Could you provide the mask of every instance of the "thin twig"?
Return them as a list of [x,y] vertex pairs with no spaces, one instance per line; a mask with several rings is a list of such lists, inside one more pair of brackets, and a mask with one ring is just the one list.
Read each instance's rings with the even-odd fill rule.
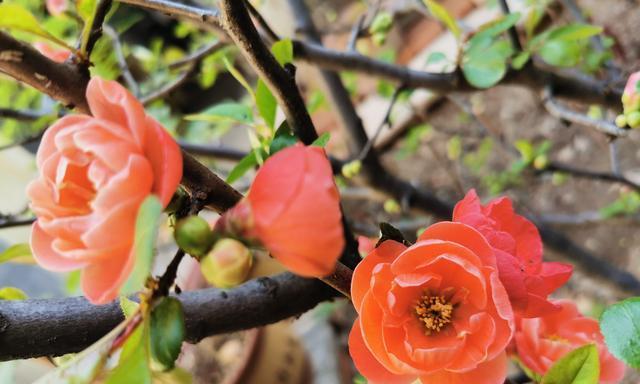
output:
[[220,27],[219,18],[219,12],[215,9],[206,9],[187,5],[172,1],[164,0],[119,0],[119,2],[157,11],[171,16],[183,18],[199,23],[209,24],[216,27]]
[[146,106],[153,102],[166,96],[177,89],[181,87],[189,78],[195,71],[197,67],[196,63],[192,63],[192,65],[186,70],[181,73],[171,82],[167,83],[159,89],[146,95],[141,97],[140,100],[141,103]]
[[18,121],[33,121],[45,116],[49,114],[38,111],[26,110],[18,110],[7,108],[0,108],[0,118],[17,120]]
[[357,21],[354,25],[351,32],[346,48],[349,51],[357,51],[356,46],[358,38],[359,38],[363,28],[364,22],[366,18],[366,14],[364,14],[359,17]]
[[0,147],[0,151],[12,148],[18,146],[23,146],[40,140],[46,130],[46,129],[41,130],[43,131],[37,132],[39,133],[24,138],[19,141],[1,146]]
[[332,274],[320,279],[325,283],[335,289],[347,298],[351,300],[351,283],[352,279],[353,271],[342,263],[338,262],[333,273]]
[[614,124],[614,123],[602,120],[594,119],[586,115],[572,110],[562,105],[555,100],[551,87],[547,86],[543,89],[542,100],[545,107],[550,114],[555,117],[564,120],[577,124],[593,128],[608,135],[615,136],[627,136],[628,131],[620,128]]
[[245,157],[248,153],[248,152],[226,147],[193,143],[187,142],[183,140],[179,140],[178,142],[181,148],[194,155],[206,156],[216,158],[227,160],[238,161]]
[[614,182],[622,184],[632,188],[640,192],[640,184],[637,183],[627,178],[620,174],[605,172],[600,172],[577,168],[573,166],[555,162],[551,162],[542,172],[560,172],[569,174],[575,177],[597,180],[602,181]]
[[381,122],[374,133],[367,142],[357,157],[357,159],[361,161],[365,159],[371,149],[374,145],[382,131],[386,127],[391,127],[391,114],[400,94],[405,90],[405,86],[399,85],[394,92],[390,100],[389,105],[383,118]]
[[30,218],[24,218],[18,219],[12,218],[0,220],[0,229],[8,228],[31,225],[36,219],[32,217]]
[[103,30],[105,34],[109,36],[112,41],[113,46],[119,68],[126,83],[131,92],[137,97],[140,95],[139,85],[133,76],[130,70],[126,60],[121,42],[117,32],[112,27],[107,24],[103,24]]
[[194,62],[198,62],[210,55],[227,46],[227,43],[221,40],[219,40],[213,43],[208,44],[198,49],[192,53],[182,58],[168,64],[168,69],[176,69]]
[[101,36],[103,31],[103,26],[106,17],[110,9],[112,4],[112,0],[100,0],[96,8],[95,13],[90,30],[88,39],[85,48],[84,46],[86,57],[89,58],[94,47],[97,42]]
[[[509,28],[508,32],[511,43],[515,51],[519,52],[522,51],[522,46],[520,42],[519,36],[517,31],[516,24],[515,24]],[[508,15],[511,13],[508,5],[507,0],[500,0],[499,3],[502,11],[504,15]]]
[[610,140],[609,145],[609,156],[610,160],[611,170],[614,175],[619,175],[621,174],[619,161],[618,156],[618,149],[617,140],[613,139],[615,140]]

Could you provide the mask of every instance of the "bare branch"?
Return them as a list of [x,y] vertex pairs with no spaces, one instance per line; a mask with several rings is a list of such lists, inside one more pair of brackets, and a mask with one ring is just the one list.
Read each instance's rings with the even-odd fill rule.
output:
[[599,131],[612,136],[627,136],[628,131],[620,128],[613,123],[607,121],[594,119],[581,113],[572,110],[562,105],[556,101],[550,87],[546,86],[544,89],[542,97],[543,104],[549,113],[556,118],[568,121],[577,124],[593,128]]
[[[515,24],[509,28],[508,32],[510,40],[514,49],[518,52],[522,51],[522,48],[516,26]],[[499,2],[501,10],[502,10],[503,14],[507,15],[511,14],[507,0],[500,0]]]
[[109,37],[112,41],[113,46],[119,68],[125,81],[127,85],[131,91],[136,97],[140,96],[140,92],[138,83],[133,76],[130,70],[125,57],[120,39],[117,32],[113,28],[106,24],[103,25],[103,30]]
[[219,16],[219,11],[212,9],[204,9],[166,0],[118,0],[123,3],[157,11],[175,17],[183,18],[197,23],[201,23],[211,25],[215,27],[220,27]]
[[140,102],[145,106],[150,104],[155,101],[164,97],[182,86],[196,70],[197,66],[197,62],[192,62],[189,68],[184,71],[177,76],[173,81],[167,83],[159,89],[151,93],[140,98]]
[[[335,291],[316,279],[306,279],[287,273],[272,277],[262,277],[230,290],[221,290],[213,288],[196,291],[184,292],[176,296],[182,303],[185,315],[187,341],[194,343],[208,336],[262,326],[308,311],[321,302],[337,296]],[[45,356],[55,356],[81,351],[107,333],[123,320],[122,312],[117,302],[101,306],[92,305],[83,297],[56,299],[35,299],[20,301],[0,300],[0,361]]]
[[223,41],[216,41],[216,42],[206,45],[200,48],[194,52],[185,57],[175,61],[169,64],[168,67],[170,69],[175,69],[191,63],[200,61],[209,55],[214,53],[228,45]]
[[605,172],[600,172],[583,169],[568,165],[555,162],[551,162],[542,172],[560,172],[569,174],[575,177],[597,180],[611,182],[619,183],[635,189],[636,191],[640,191],[640,184],[636,183],[620,174]]
[[14,218],[10,217],[8,218],[4,218],[0,219],[0,229],[9,228],[20,226],[24,226],[31,225],[35,220],[36,219],[32,217],[28,218]]

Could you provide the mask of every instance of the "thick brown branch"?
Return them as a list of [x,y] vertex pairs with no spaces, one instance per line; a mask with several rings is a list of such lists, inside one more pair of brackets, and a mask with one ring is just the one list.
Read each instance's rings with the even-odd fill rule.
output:
[[[256,279],[230,290],[208,289],[186,292],[177,295],[184,307],[187,333],[186,340],[195,343],[207,336],[262,326],[308,311],[321,302],[335,297],[336,292],[318,280],[301,278],[288,273],[273,277]],[[112,329],[124,318],[118,303],[95,307],[83,298],[66,298],[19,301],[0,301],[0,361],[45,356],[54,356],[81,351]]]

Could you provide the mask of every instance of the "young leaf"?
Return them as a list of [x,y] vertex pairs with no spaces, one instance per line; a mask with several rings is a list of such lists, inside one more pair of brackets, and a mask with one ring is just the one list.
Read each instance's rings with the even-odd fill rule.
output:
[[162,213],[162,205],[156,196],[152,195],[144,200],[138,211],[135,227],[134,244],[135,260],[133,270],[128,279],[120,290],[120,294],[127,295],[140,291],[143,288],[151,270],[154,252],[154,245],[157,235],[159,219]]
[[294,145],[297,141],[297,137],[292,133],[291,129],[286,121],[284,121],[277,130],[272,141],[270,145],[269,154],[270,156],[287,147]]
[[151,350],[153,358],[161,364],[166,370],[170,370],[175,366],[175,362],[181,350],[182,343],[185,337],[185,323],[182,305],[179,300],[171,297],[165,297],[160,302],[153,310],[151,314],[151,327],[150,331],[151,339]]
[[615,356],[636,369],[640,369],[640,297],[634,297],[619,302],[611,306],[604,311],[600,319],[600,329],[605,338],[605,342],[610,352]]
[[119,304],[122,311],[126,319],[129,319],[132,315],[136,313],[139,307],[138,303],[132,300],[131,300],[125,296],[121,296],[119,299]]
[[0,28],[20,31],[32,34],[49,40],[74,52],[74,49],[61,40],[57,38],[48,32],[42,27],[40,22],[25,8],[17,4],[0,3]]
[[226,180],[227,183],[233,183],[241,177],[250,169],[258,165],[258,159],[256,155],[256,150],[252,150],[252,151],[239,161],[236,165],[230,172]]
[[256,100],[255,94],[253,90],[246,79],[233,65],[225,55],[222,60],[227,70],[248,92],[252,99]]
[[240,123],[249,124],[253,123],[253,113],[250,107],[244,104],[233,102],[223,102],[205,110],[202,113],[185,116],[185,119],[191,121],[203,121],[214,122],[222,120],[228,120],[235,121]]
[[274,43],[271,48],[271,51],[278,62],[283,66],[286,64],[293,62],[293,45],[291,39],[283,39]]
[[260,78],[257,83],[255,94],[256,96],[256,105],[260,114],[270,128],[273,129],[275,125],[275,119],[276,115],[277,103],[275,98],[269,89],[263,81]]
[[144,321],[132,332],[124,343],[118,364],[113,370],[105,382],[105,384],[115,384],[128,383],[151,384],[151,371],[149,365],[149,335],[148,322]]
[[81,52],[86,52],[87,45],[91,34],[91,31],[95,17],[96,10],[98,2],[97,0],[78,0],[76,4],[76,8],[79,16],[83,19],[83,27],[81,35],[82,37],[81,48]]
[[27,294],[23,291],[17,288],[13,287],[5,287],[0,289],[0,300],[25,300],[28,298]]
[[16,244],[9,247],[0,253],[0,264],[8,261],[17,262],[29,262],[33,261],[33,258],[29,244],[25,243],[20,244]]
[[458,40],[461,35],[461,31],[455,20],[443,6],[438,3],[434,0],[423,0],[423,2],[427,7],[430,13],[446,26],[454,35]]
[[512,53],[512,49],[510,43],[505,40],[499,40],[492,42],[489,41],[487,47],[487,38],[483,41],[479,41],[475,44],[471,45],[463,57],[462,68],[463,73],[467,81],[472,85],[479,88],[488,88],[494,85],[502,79],[506,72],[507,66],[506,64],[507,60]]
[[574,350],[555,362],[546,374],[542,378],[541,384],[598,384],[600,370],[598,352],[597,347],[593,344],[589,344]]
[[518,54],[512,59],[511,64],[514,69],[519,70],[523,68],[525,64],[529,61],[531,54],[531,53],[527,51],[523,51]]
[[325,132],[318,137],[318,138],[313,141],[311,145],[314,146],[325,147],[329,141],[330,139],[330,134],[329,132]]
[[491,38],[495,37],[504,32],[516,24],[522,14],[514,12],[487,23],[480,27],[479,31],[474,35],[470,41],[473,43],[474,40],[478,40],[487,38]]

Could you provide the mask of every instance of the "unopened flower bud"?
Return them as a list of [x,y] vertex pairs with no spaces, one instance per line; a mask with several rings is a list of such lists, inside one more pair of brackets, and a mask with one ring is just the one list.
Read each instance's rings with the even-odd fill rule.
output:
[[227,238],[217,241],[212,250],[204,257],[200,261],[202,273],[208,282],[216,287],[225,288],[229,288],[243,283],[246,279],[252,266],[253,258],[248,248],[242,243],[234,239]]
[[175,229],[174,236],[177,243],[180,248],[191,255],[197,257],[205,255],[211,248],[215,241],[215,237],[208,222],[199,216],[190,216],[178,222]]
[[549,160],[547,155],[543,154],[536,156],[533,163],[534,168],[538,170],[542,170],[546,168],[548,166]]
[[621,114],[616,117],[615,122],[616,126],[623,128],[627,126],[627,120],[625,115]]
[[622,101],[625,114],[640,110],[640,93],[638,88],[638,84],[640,81],[640,72],[636,72],[631,75],[630,76],[625,87],[624,92],[622,97]]
[[635,111],[626,115],[627,120],[627,124],[632,128],[636,128],[640,127],[640,111]]

